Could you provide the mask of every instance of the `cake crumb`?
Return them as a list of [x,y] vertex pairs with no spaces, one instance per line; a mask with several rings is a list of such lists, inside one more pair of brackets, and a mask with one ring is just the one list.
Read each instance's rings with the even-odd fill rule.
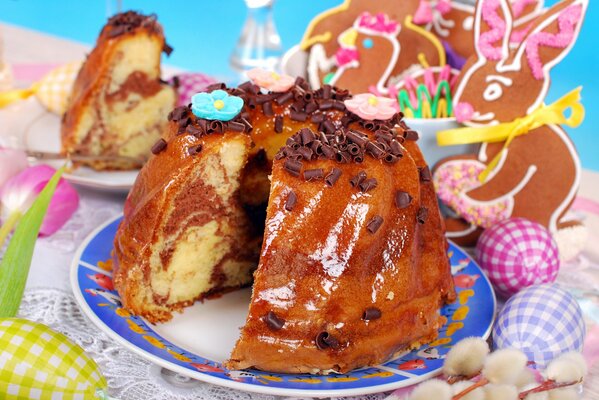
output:
[[386,299],[389,300],[393,300],[394,298],[394,292],[392,291],[390,291],[387,296]]

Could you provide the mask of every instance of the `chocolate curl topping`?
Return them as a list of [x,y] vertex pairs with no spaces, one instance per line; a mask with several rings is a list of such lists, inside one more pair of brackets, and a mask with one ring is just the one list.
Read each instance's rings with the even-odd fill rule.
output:
[[428,166],[424,166],[426,167],[419,168],[419,172],[420,180],[423,182],[427,182],[431,181],[432,177],[430,170]]
[[376,233],[382,224],[383,223],[383,219],[380,215],[375,215],[367,224],[367,230],[372,234]]
[[407,207],[411,204],[412,200],[412,198],[407,192],[401,191],[397,191],[395,197],[395,204],[398,208],[403,209]]
[[362,316],[362,319],[366,321],[375,320],[380,318],[382,314],[380,309],[379,309],[375,307],[368,307],[364,312]]
[[373,189],[377,186],[377,180],[374,178],[370,178],[362,181],[359,185],[361,191],[363,192],[367,192]]
[[298,177],[303,164],[299,161],[291,159],[287,159],[285,162],[284,167],[291,175]]
[[206,91],[209,92],[211,92],[215,90],[223,90],[227,88],[225,83],[221,82],[219,82],[217,83],[211,84],[206,87]]
[[276,331],[282,329],[285,323],[285,320],[277,316],[273,311],[269,311],[265,317],[264,316],[264,320],[269,328]]
[[419,138],[419,133],[413,130],[407,130],[404,132],[404,136],[405,140],[413,141],[417,141]]
[[308,128],[302,128],[299,132],[300,137],[303,145],[307,145],[311,143],[315,140],[315,136],[313,132]]
[[154,155],[158,154],[166,149],[167,145],[167,142],[163,139],[161,138],[152,146],[151,151]]
[[363,136],[358,132],[349,130],[346,134],[347,139],[351,140],[352,142],[361,147],[365,146],[368,141],[368,138]]
[[333,168],[329,174],[325,177],[325,182],[328,186],[332,187],[338,180],[343,172],[338,168]]
[[290,191],[287,197],[285,205],[285,209],[288,211],[292,211],[297,202],[297,196],[294,191]]
[[275,101],[278,105],[282,105],[289,101],[293,99],[294,97],[293,92],[292,94],[291,90],[280,95]]
[[163,52],[168,56],[170,56],[173,50],[173,46],[172,48],[168,43],[165,42],[163,48]]
[[323,178],[324,174],[324,173],[323,169],[310,169],[308,170],[304,170],[304,179],[307,181],[319,180]]
[[428,215],[428,210],[426,207],[422,207],[418,210],[417,215],[417,221],[419,224],[423,224],[426,222]]
[[277,115],[275,118],[275,120],[274,129],[276,133],[282,133],[283,131],[283,118],[281,115]]
[[188,154],[193,156],[200,153],[202,149],[202,145],[200,144],[198,145],[189,147],[188,150]]
[[360,171],[357,175],[350,179],[350,183],[352,187],[356,187],[360,185],[366,178],[367,176],[365,171]]
[[268,101],[262,104],[262,106],[263,114],[268,117],[270,117],[274,115],[273,109],[272,108],[272,104]]
[[318,334],[315,339],[316,345],[319,349],[323,350],[328,348],[337,349],[339,346],[339,342],[327,332],[323,331]]

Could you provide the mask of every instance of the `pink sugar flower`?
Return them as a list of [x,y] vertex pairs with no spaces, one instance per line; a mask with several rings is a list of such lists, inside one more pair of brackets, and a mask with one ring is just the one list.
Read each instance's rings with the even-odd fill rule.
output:
[[396,100],[384,97],[379,97],[368,93],[363,94],[358,94],[347,100],[344,103],[348,110],[353,113],[366,120],[388,120],[396,114],[395,101]]
[[[46,165],[37,165],[26,169],[9,179],[2,188],[0,198],[2,209],[2,220],[6,227],[2,229],[10,232],[11,228],[16,224],[29,208],[56,171],[55,169]],[[79,197],[75,189],[65,180],[61,178],[55,191],[40,229],[40,236],[48,236],[53,234],[65,224],[78,207]]]
[[257,68],[255,68],[247,72],[248,77],[257,85],[266,90],[273,92],[284,92],[290,89],[295,84],[295,79],[289,75],[283,74],[279,74],[275,72]]

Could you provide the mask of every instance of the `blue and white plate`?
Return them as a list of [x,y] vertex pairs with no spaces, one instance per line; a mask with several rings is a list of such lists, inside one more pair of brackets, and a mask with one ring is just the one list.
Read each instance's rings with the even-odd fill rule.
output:
[[352,396],[387,391],[414,384],[440,373],[444,357],[454,343],[465,337],[474,336],[487,338],[491,330],[496,306],[495,296],[489,282],[478,266],[463,250],[452,244],[449,251],[458,297],[456,302],[443,308],[442,312],[449,321],[441,328],[436,341],[417,350],[407,353],[381,365],[356,370],[344,375],[275,374],[255,370],[229,371],[221,364],[228,358],[247,315],[251,289],[235,291],[190,307],[167,323],[154,325],[139,317],[131,315],[122,307],[118,294],[112,287],[111,273],[113,241],[120,217],[98,228],[83,243],[74,259],[71,271],[71,281],[75,296],[84,312],[101,330],[130,350],[158,365],[183,375],[210,383],[246,391],[274,395],[306,397]]

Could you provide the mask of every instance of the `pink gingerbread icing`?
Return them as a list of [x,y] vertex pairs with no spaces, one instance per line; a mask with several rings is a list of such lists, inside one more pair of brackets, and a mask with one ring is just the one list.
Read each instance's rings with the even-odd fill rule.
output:
[[438,0],[434,1],[428,0],[420,0],[419,6],[416,12],[414,13],[413,22],[420,25],[425,24],[432,23],[435,16],[435,12],[438,12],[441,16],[451,11],[451,0]]
[[369,93],[354,95],[353,98],[343,101],[348,110],[353,113],[366,120],[385,120],[390,118],[396,114],[395,101],[394,99],[383,97],[379,97]]
[[[502,59],[502,52],[501,43],[504,37],[507,28],[505,20],[499,15],[498,11],[501,7],[499,0],[485,0],[482,6],[482,18],[486,24],[490,26],[490,30],[480,34],[478,47],[486,59],[494,61],[498,61]],[[499,46],[494,45],[499,42]]]
[[368,12],[363,12],[359,17],[357,21],[358,27],[367,29],[384,34],[395,35],[399,29],[399,23],[389,18],[386,14],[382,13],[378,13],[375,15],[373,15]]
[[295,84],[295,79],[291,76],[257,68],[255,68],[247,72],[248,77],[257,85],[264,89],[274,92],[284,92],[290,89]]
[[510,217],[510,213],[509,200],[499,201],[492,203],[480,203],[474,202],[463,194],[480,185],[478,178],[480,174],[487,166],[475,160],[457,160],[455,161],[446,163],[436,170],[433,176],[433,180],[438,196],[443,203],[449,206],[467,221],[473,224],[484,228],[488,228],[500,221]]
[[539,53],[539,47],[544,46],[561,49],[565,48],[572,43],[575,37],[575,27],[581,18],[582,10],[582,5],[572,5],[561,12],[557,19],[559,31],[557,33],[539,32],[531,35],[526,41],[526,52],[528,63],[532,71],[533,77],[538,80],[544,79],[543,66]]

